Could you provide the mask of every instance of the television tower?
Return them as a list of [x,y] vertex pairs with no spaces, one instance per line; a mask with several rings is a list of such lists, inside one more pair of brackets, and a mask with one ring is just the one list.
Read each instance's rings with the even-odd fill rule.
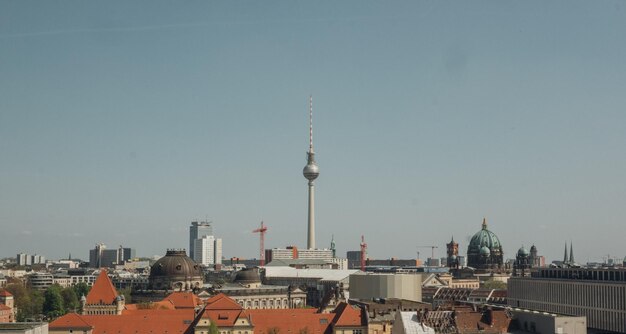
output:
[[314,158],[313,141],[312,109],[312,96],[310,96],[309,103],[309,135],[310,143],[309,150],[307,153],[307,165],[304,167],[303,172],[304,177],[308,180],[308,223],[307,246],[308,249],[315,249],[315,227],[314,204],[314,181],[319,175],[319,168],[316,163]]

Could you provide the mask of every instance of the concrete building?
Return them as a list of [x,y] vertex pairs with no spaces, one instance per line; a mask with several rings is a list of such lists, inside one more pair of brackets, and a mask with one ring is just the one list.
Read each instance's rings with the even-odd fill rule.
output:
[[30,255],[23,253],[18,253],[16,257],[16,261],[19,267],[20,266],[30,266],[32,263],[32,258]]
[[91,268],[101,268],[103,267],[112,268],[116,265],[122,264],[130,260],[135,257],[135,250],[131,248],[128,248],[121,246],[115,249],[106,249],[106,244],[100,243],[95,245],[94,249],[90,250],[90,256],[89,256]]
[[370,300],[374,298],[391,298],[402,299],[421,302],[422,298],[421,294],[422,276],[419,274],[369,274],[357,273],[350,276],[350,298],[362,300]]
[[539,333],[586,334],[587,332],[586,318],[583,316],[574,316],[562,315],[551,313],[534,311],[523,309],[514,308],[509,311],[517,325],[518,330],[513,330],[512,333]]
[[0,323],[0,334],[48,334],[48,323],[44,322],[15,322],[11,323]]
[[204,221],[199,222],[195,221],[191,223],[190,229],[189,246],[189,257],[194,259],[194,250],[195,252],[194,242],[196,239],[200,239],[205,236],[213,236],[213,231],[212,222]]
[[214,236],[206,236],[206,235],[198,239],[194,240],[194,244],[193,259],[195,262],[204,266],[212,266],[218,263],[221,263],[221,256],[217,257],[217,247],[220,247],[219,253],[221,254],[221,239],[217,240]]
[[[311,306],[320,306],[327,297],[332,294],[345,294],[350,288],[350,275],[360,271],[356,270],[320,269],[298,269],[290,267],[265,267],[262,277],[262,281],[266,284],[271,285],[294,286],[300,287],[307,290],[307,304]],[[344,299],[350,298],[346,295]]]
[[38,290],[44,290],[46,289],[53,284],[54,284],[54,278],[52,274],[46,273],[34,273],[28,276],[28,283],[31,287],[32,288]]
[[588,327],[597,330],[603,331],[626,332],[626,270],[622,269],[561,268],[540,268],[529,277],[513,277],[508,282],[508,302],[512,307],[528,309],[546,312],[586,317]]

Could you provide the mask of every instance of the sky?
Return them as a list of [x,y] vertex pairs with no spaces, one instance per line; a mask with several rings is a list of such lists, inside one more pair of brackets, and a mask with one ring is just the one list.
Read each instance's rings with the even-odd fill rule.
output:
[[425,258],[436,244],[436,256],[444,256],[446,243],[453,236],[465,254],[470,237],[480,229],[483,216],[504,246],[505,258],[512,258],[519,247],[535,245],[548,260],[562,259],[564,243],[573,242],[577,262],[600,261],[606,256],[624,258],[623,238],[626,214],[626,4],[622,1],[267,1],[8,1],[0,1],[0,257],[36,252],[51,258],[86,258],[96,242],[135,248],[140,256],[164,255],[166,248],[187,248],[190,221],[210,220],[223,243],[225,257],[257,258],[259,236],[250,232],[264,220],[267,247],[306,246],[307,182],[302,175],[308,147],[308,96],[313,95],[315,151],[321,174],[316,181],[316,230],[318,247],[329,247],[333,235],[339,256],[357,249],[364,234],[370,258]]

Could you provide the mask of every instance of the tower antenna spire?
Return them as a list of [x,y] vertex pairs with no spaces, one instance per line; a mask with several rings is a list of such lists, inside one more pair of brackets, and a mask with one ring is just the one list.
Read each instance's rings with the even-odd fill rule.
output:
[[309,113],[310,137],[310,143],[309,152],[313,152],[313,132],[312,115],[313,111],[312,106],[312,95],[310,95],[309,100]]

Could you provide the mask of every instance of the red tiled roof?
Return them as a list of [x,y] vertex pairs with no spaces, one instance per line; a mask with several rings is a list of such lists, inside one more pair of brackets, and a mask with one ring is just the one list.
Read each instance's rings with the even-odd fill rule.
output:
[[169,301],[177,308],[194,308],[203,302],[194,294],[190,292],[174,292],[163,299]]
[[298,334],[302,330],[306,329],[309,334],[323,334],[327,332],[335,314],[326,313],[316,313],[315,309],[256,309],[247,311],[250,315],[251,322],[254,326],[254,334],[268,334],[269,330],[273,328],[277,328],[279,333],[284,334]]
[[335,315],[333,322],[336,326],[365,326],[364,320],[362,316],[362,312],[360,308],[348,304],[342,301],[336,308],[333,312]]
[[82,316],[75,313],[70,313],[58,318],[49,324],[49,330],[56,330],[68,328],[77,329],[90,329],[93,327],[83,319]]
[[206,301],[206,310],[242,310],[242,306],[224,294],[220,293],[212,297]]
[[113,304],[118,294],[110,279],[107,274],[106,270],[102,269],[99,275],[95,281],[90,291],[87,296],[86,304],[106,304],[108,305]]
[[4,289],[1,289],[0,292],[0,296],[2,297],[6,297],[13,296],[10,292]]
[[112,315],[86,315],[68,314],[56,320],[49,325],[50,330],[57,330],[65,328],[79,329],[88,328],[93,328],[93,334],[154,334],[158,333],[177,334],[186,333],[194,323],[195,313],[191,310],[136,310],[132,314]]

